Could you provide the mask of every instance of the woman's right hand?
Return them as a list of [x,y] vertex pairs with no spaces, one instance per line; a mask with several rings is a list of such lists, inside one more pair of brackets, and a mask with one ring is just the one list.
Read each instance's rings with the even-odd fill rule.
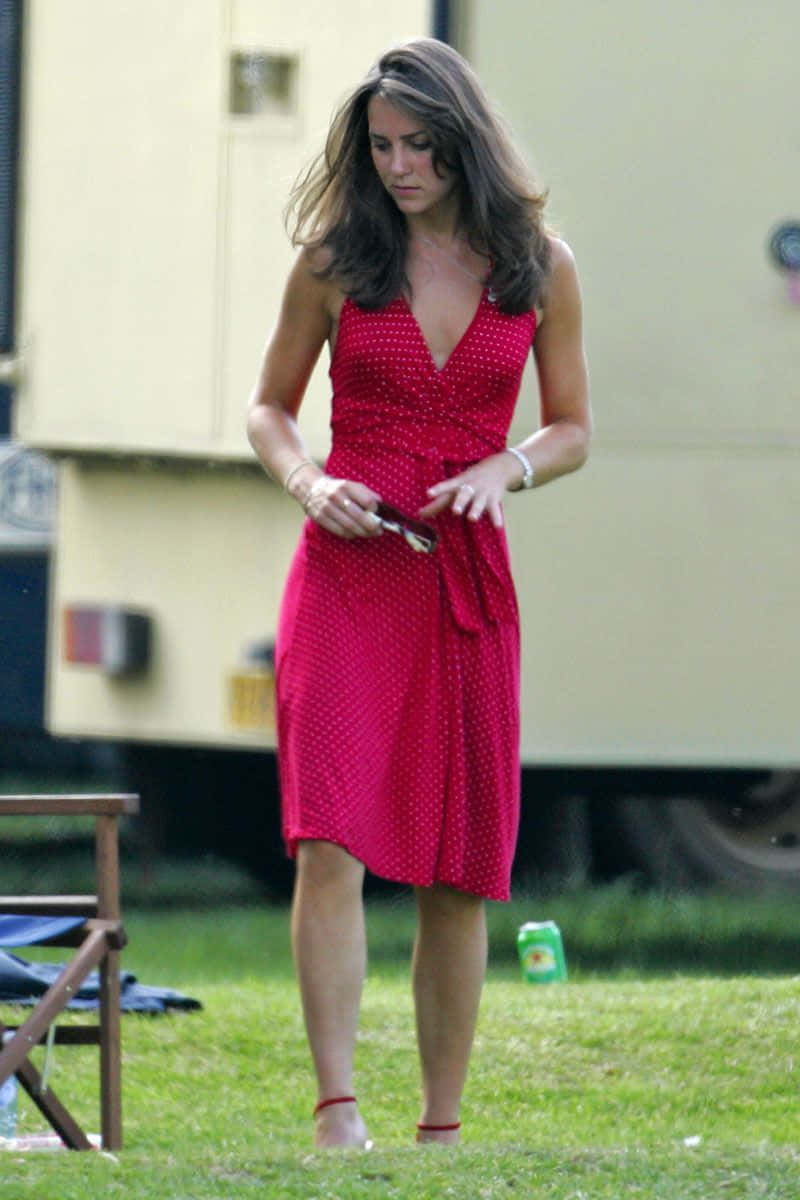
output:
[[380,495],[365,485],[358,482],[322,474],[308,484],[305,480],[306,486],[301,501],[306,514],[317,523],[330,532],[344,538],[371,537],[381,534],[382,528],[374,512],[381,499]]

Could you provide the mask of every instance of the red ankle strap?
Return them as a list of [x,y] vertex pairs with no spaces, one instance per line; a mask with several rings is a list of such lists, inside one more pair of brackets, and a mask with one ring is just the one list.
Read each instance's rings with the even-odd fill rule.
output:
[[461,1126],[461,1122],[457,1122],[453,1123],[440,1125],[420,1123],[417,1124],[417,1129],[421,1131],[441,1132],[458,1130]]
[[330,1106],[345,1103],[356,1103],[356,1098],[353,1096],[342,1096],[328,1099],[319,1102],[314,1109],[314,1113],[315,1117],[320,1111]]

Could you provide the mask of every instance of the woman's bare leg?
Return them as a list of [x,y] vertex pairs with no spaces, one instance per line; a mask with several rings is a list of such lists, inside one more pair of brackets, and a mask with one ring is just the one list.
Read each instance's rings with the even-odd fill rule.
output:
[[[420,1124],[445,1125],[458,1122],[461,1096],[467,1072],[487,960],[487,941],[484,901],[479,897],[440,885],[416,889],[419,922],[413,960],[413,978],[418,1040],[422,1073],[423,1101]],[[419,1131],[418,1141],[458,1142],[458,1131],[437,1132]]]
[[[360,1002],[366,966],[366,943],[362,894],[364,866],[339,846],[328,842],[307,840],[298,845],[291,928],[292,943],[307,1033],[317,1078],[319,1101],[353,1094],[353,1060]],[[320,1147],[365,1145],[367,1131],[354,1103],[345,1103],[324,1108],[315,1117],[315,1144]]]

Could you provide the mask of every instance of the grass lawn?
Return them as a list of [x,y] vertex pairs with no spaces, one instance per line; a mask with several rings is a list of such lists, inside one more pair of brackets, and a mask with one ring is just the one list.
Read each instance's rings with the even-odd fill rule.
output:
[[[414,918],[406,898],[369,905],[371,960],[358,1053],[358,1094],[376,1146],[370,1153],[313,1153],[310,1142],[313,1089],[288,950],[286,910],[257,907],[173,912],[133,910],[126,919],[131,941],[124,962],[146,983],[175,987],[202,1000],[203,1012],[123,1019],[126,1148],[118,1156],[4,1152],[0,1161],[0,1196],[9,1200],[84,1200],[88,1197],[164,1200],[257,1197],[317,1200],[533,1197],[562,1200],[792,1199],[800,1193],[800,1117],[798,1110],[800,967],[795,902],[648,897],[616,888],[490,909],[492,957],[463,1113],[463,1143],[457,1150],[413,1146],[418,1084],[406,959]],[[562,926],[571,976],[568,985],[532,986],[520,982],[513,937],[520,921],[552,917]],[[91,1052],[59,1047],[52,1084],[96,1130],[94,1065]],[[22,1131],[42,1128],[26,1099],[21,1102]]]

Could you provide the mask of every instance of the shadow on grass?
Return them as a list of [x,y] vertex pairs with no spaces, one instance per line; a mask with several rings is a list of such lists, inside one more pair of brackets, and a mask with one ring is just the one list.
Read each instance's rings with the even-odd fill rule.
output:
[[[643,889],[633,878],[624,878],[599,886],[534,887],[521,881],[510,904],[487,905],[491,967],[509,972],[517,969],[516,937],[519,926],[527,921],[555,920],[561,929],[571,976],[624,974],[669,976],[677,974],[756,975],[800,975],[800,940],[797,936],[797,898],[791,895],[741,896],[717,893],[671,893]],[[125,910],[207,912],[244,908],[260,910],[266,922],[286,926],[288,897],[271,904],[264,884],[239,865],[203,853],[176,858],[146,857],[123,844],[123,906]],[[5,892],[21,894],[93,891],[94,885],[91,839],[55,838],[45,845],[21,836],[1,844]],[[365,890],[371,963],[408,965],[417,924],[412,889],[369,879]]]
[[505,914],[494,914],[497,951],[502,959],[515,962],[516,954],[509,942],[516,925],[525,920],[554,919],[561,928],[570,965],[576,972],[595,973],[624,972],[666,975],[689,973],[781,975],[800,973],[800,941],[796,933],[796,898],[788,894],[754,897],[715,892],[669,892],[640,889],[634,880],[622,879],[606,886],[516,901]]
[[775,933],[764,936],[740,934],[710,939],[689,933],[685,935],[648,936],[636,939],[627,946],[600,946],[588,944],[577,938],[569,945],[569,963],[573,970],[585,974],[631,973],[650,976],[667,976],[695,974],[780,976],[800,974],[800,957],[797,940]]
[[[127,853],[122,846],[122,899],[124,908],[214,908],[221,905],[246,905],[264,902],[264,888],[247,870],[237,864],[210,854],[198,854],[167,858]],[[68,837],[45,849],[34,843],[0,844],[3,866],[3,890],[8,894],[88,894],[94,892],[96,885],[92,840]]]
[[[518,969],[516,938],[519,926],[527,921],[555,920],[561,931],[571,975],[624,974],[671,976],[677,974],[754,975],[800,975],[800,940],[797,936],[797,900],[791,896],[745,897],[711,893],[704,894],[639,891],[630,880],[621,880],[614,884],[515,899],[508,905],[490,904],[487,908],[491,967]],[[372,963],[408,960],[414,938],[414,906],[408,892],[397,892],[394,898],[372,901],[367,909]]]

